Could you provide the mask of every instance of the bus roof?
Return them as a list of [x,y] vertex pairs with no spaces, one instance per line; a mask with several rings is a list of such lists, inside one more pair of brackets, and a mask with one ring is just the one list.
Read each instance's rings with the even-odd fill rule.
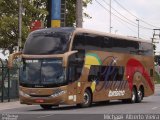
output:
[[140,39],[132,37],[119,35],[109,33],[101,32],[93,30],[86,29],[82,28],[77,28],[76,27],[75,32],[88,33],[90,33],[98,35],[106,36],[116,38],[129,40],[134,41],[138,41],[143,42],[152,43],[151,40]]

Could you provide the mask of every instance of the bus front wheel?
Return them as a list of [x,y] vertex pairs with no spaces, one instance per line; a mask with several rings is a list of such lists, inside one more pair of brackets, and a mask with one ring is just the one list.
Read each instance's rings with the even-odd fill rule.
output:
[[77,104],[78,107],[82,107],[83,108],[91,106],[92,102],[92,97],[91,93],[89,89],[86,89],[83,95],[83,103]]

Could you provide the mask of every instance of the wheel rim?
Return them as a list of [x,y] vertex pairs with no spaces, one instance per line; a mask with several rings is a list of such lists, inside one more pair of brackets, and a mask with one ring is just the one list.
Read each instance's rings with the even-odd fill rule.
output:
[[132,100],[134,103],[136,96],[134,90],[132,93]]
[[142,100],[142,93],[139,89],[138,94],[139,101],[140,100]]
[[84,96],[84,104],[88,104],[89,100],[89,96],[85,91]]

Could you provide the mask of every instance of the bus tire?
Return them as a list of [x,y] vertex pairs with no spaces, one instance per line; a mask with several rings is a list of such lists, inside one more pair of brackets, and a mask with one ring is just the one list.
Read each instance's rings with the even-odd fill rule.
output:
[[40,107],[46,110],[51,109],[53,105],[45,105],[41,104]]
[[129,100],[130,103],[135,103],[137,98],[137,91],[135,87],[133,87],[131,97]]
[[77,104],[78,108],[79,107],[85,108],[91,106],[92,102],[92,98],[91,91],[88,89],[86,89],[83,95],[83,103]]
[[139,103],[143,100],[143,91],[141,86],[137,93],[136,102]]

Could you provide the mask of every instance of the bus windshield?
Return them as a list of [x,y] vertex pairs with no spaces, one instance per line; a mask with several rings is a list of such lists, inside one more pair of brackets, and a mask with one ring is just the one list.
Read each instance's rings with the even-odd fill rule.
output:
[[50,33],[46,32],[47,33],[43,32],[37,32],[39,33],[34,33],[30,34],[26,41],[25,46],[23,52],[23,54],[41,55],[52,54],[62,54],[66,52],[67,50],[68,52],[69,44],[69,35],[68,33],[60,32],[48,32]]
[[60,86],[66,84],[65,74],[64,69],[62,66],[62,59],[39,59],[37,60],[33,59],[35,60],[31,59],[33,60],[23,60],[23,67],[21,67],[20,72],[20,84],[25,87],[49,87]]

